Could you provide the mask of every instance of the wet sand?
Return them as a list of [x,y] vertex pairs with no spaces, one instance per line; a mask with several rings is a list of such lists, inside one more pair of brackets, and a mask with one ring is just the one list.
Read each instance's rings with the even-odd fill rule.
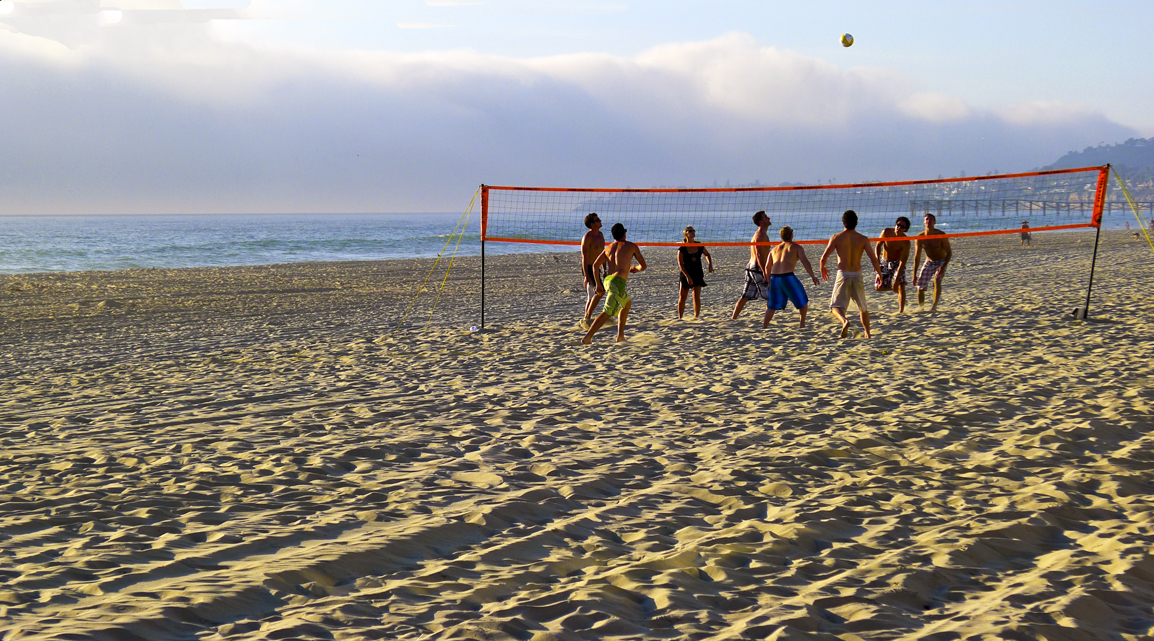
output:
[[811,326],[800,330],[792,307],[761,330],[763,308],[751,302],[738,322],[728,318],[742,285],[743,252],[718,250],[700,321],[677,321],[674,251],[647,250],[652,269],[629,280],[635,303],[626,344],[616,345],[609,326],[587,347],[578,345],[584,296],[575,252],[487,258],[486,330],[479,332],[479,260],[459,259],[432,315],[440,271],[397,330],[429,260],[0,276],[0,638],[6,639],[901,639],[1144,639],[1154,626],[1154,298],[1154,251],[1120,232],[1103,235],[1088,323],[1069,317],[1084,301],[1093,234],[1034,234],[1034,248],[1021,249],[1015,236],[956,241],[940,311],[897,314],[894,294],[870,292],[875,338],[841,340],[827,305],[831,285],[811,288]]

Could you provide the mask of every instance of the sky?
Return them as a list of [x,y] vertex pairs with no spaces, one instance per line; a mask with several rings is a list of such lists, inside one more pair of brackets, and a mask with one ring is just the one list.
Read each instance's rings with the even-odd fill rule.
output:
[[[1154,65],[1145,46],[1154,11],[1150,0],[1022,2],[679,0],[0,0],[0,214],[462,212],[479,185],[636,187],[849,182],[1028,171],[1052,163],[1067,151],[1154,135]],[[846,31],[856,39],[848,49],[838,42]]]

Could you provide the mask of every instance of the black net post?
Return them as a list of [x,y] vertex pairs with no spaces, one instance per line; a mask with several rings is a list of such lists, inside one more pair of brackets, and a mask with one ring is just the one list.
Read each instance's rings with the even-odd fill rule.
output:
[[481,187],[482,195],[482,213],[480,226],[481,230],[480,238],[481,250],[481,280],[480,329],[484,329],[485,323],[485,244],[488,208],[488,187],[482,183]]
[[[1075,310],[1074,315],[1076,320],[1088,320],[1089,307],[1093,281],[1100,238],[1102,221],[1099,220],[1096,232],[1094,248],[1085,302],[1084,306]],[[1106,178],[1108,181],[1108,172],[1113,170],[1110,164],[1106,165],[1107,174]]]
[[1075,318],[1078,320],[1084,320],[1088,319],[1088,314],[1093,280],[1095,269],[1101,231],[1101,227],[1099,226],[1096,233],[1094,249],[1092,260],[1090,273],[1085,302],[1083,307],[1075,310]]
[[485,241],[482,237],[481,244],[481,299],[480,322],[480,328],[484,330],[485,324]]

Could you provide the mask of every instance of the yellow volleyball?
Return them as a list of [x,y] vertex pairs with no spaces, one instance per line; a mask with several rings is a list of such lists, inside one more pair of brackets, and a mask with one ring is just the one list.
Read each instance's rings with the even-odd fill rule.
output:
[[841,35],[840,42],[845,47],[849,47],[853,44],[854,40],[851,34],[846,33]]

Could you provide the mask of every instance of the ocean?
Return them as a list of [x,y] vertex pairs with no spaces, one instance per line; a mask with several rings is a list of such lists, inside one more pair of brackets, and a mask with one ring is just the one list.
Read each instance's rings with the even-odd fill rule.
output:
[[[15,273],[252,265],[300,262],[373,260],[437,256],[443,250],[462,214],[208,214],[204,215],[136,215],[0,216],[0,273]],[[479,214],[474,213],[460,244],[457,255],[478,255],[480,251]],[[489,254],[541,251],[539,246],[493,243],[485,248]],[[456,244],[455,240],[446,253],[450,255]]]
[[[303,262],[372,260],[435,257],[444,250],[462,216],[458,214],[209,214],[203,215],[144,215],[0,216],[0,273],[17,273],[252,265]],[[631,222],[630,240],[680,242],[683,222],[675,216],[649,216]],[[685,220],[697,223],[699,236],[704,242],[745,241],[753,229],[744,216],[709,226],[710,215],[699,213]],[[533,237],[578,240],[585,230],[576,214],[547,221],[547,228],[524,223],[521,229]],[[455,238],[445,253],[467,256],[480,255],[479,213],[472,214],[458,247]],[[575,247],[493,242],[486,244],[487,255],[552,251],[575,251]],[[993,221],[972,216],[968,219],[938,220],[944,231],[967,231],[972,224],[986,229]],[[1107,214],[1104,227],[1117,230],[1134,223],[1133,216],[1119,210]],[[837,212],[821,218],[827,228],[815,229],[805,237],[823,238],[840,228]],[[893,222],[890,214],[878,217],[866,214],[862,219],[862,230],[871,232]],[[493,220],[490,235],[502,233],[502,220]],[[1037,220],[1033,224],[1066,222]],[[915,232],[921,223],[915,219]],[[1075,222],[1086,222],[1082,215]]]

